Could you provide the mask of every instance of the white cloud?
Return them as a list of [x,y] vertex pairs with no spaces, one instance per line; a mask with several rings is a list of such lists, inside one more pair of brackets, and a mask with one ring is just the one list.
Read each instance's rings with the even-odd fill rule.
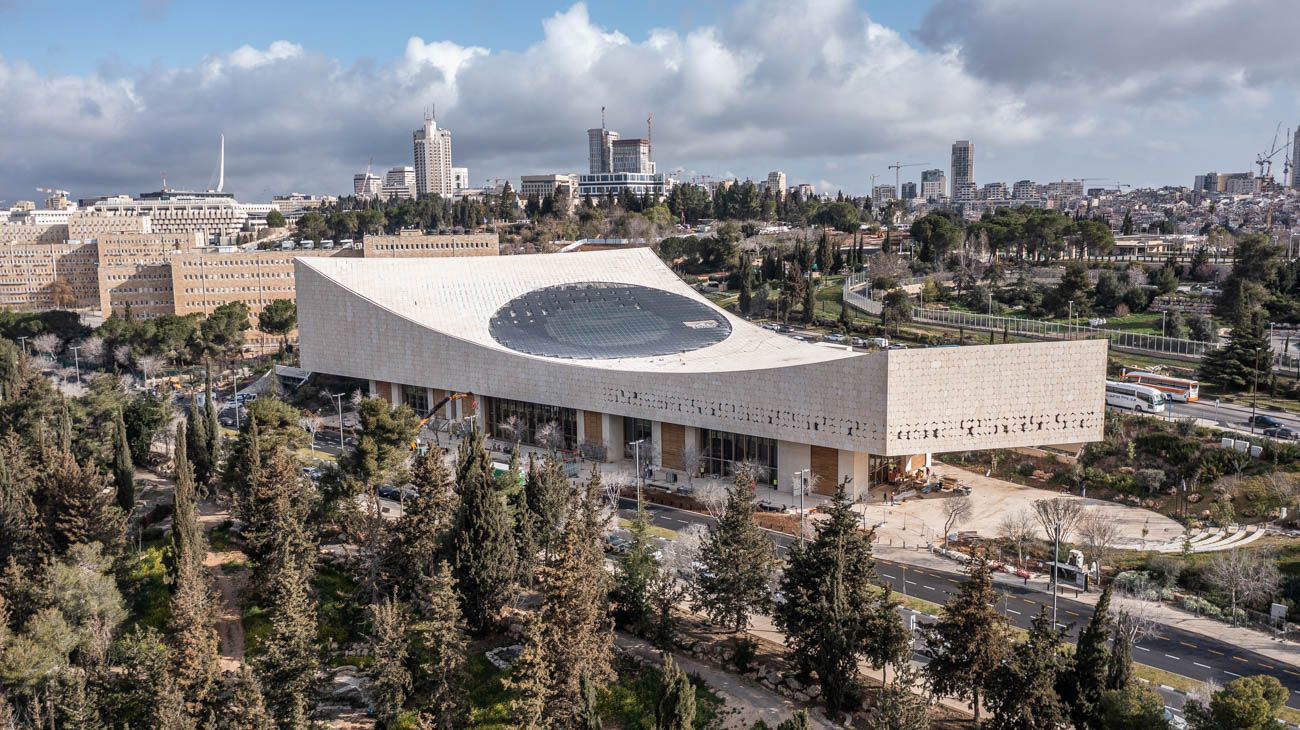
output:
[[[610,126],[628,136],[644,134],[646,116],[653,111],[655,153],[662,169],[733,170],[759,178],[771,169],[786,169],[792,183],[830,173],[845,190],[861,192],[895,155],[944,167],[951,139],[972,138],[990,164],[976,169],[1008,179],[1096,174],[1086,165],[1130,166],[1121,172],[1135,184],[1140,166],[1160,165],[1159,149],[1204,150],[1212,146],[1193,142],[1206,108],[1224,102],[1266,117],[1276,103],[1271,86],[1290,84],[1293,111],[1295,77],[1235,38],[1251,36],[1242,4],[1259,11],[1290,0],[1199,1],[1160,17],[1141,3],[1099,0],[1082,14],[1076,5],[1032,0],[940,0],[920,31],[921,48],[859,10],[851,0],[748,0],[710,26],[684,31],[660,27],[638,38],[595,23],[582,2],[542,20],[537,42],[519,51],[491,50],[417,33],[379,59],[348,64],[290,40],[214,53],[191,67],[150,67],[108,76],[45,76],[20,59],[0,59],[0,198],[14,198],[33,185],[58,185],[82,195],[153,188],[164,169],[173,184],[202,186],[214,165],[216,134],[227,134],[227,183],[247,199],[288,191],[337,192],[349,189],[351,174],[373,157],[377,166],[409,163],[409,135],[426,107],[436,104],[440,123],[453,129],[453,155],[478,179],[534,172],[586,169],[585,129],[599,123],[600,106],[608,107]],[[1203,159],[1180,164],[1209,169],[1231,165]],[[1146,144],[1156,127],[1168,145]],[[1115,30],[1133,16],[1141,30]],[[1259,18],[1254,26],[1286,25]],[[1292,59],[1294,43],[1278,55]]]

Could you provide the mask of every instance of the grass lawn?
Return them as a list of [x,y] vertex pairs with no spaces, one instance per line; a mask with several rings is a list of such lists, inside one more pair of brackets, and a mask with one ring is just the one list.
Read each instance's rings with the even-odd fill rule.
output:
[[130,609],[131,620],[126,628],[137,627],[150,627],[162,630],[170,616],[171,593],[169,588],[167,569],[164,559],[165,552],[168,541],[165,537],[144,543],[140,550],[126,559],[126,565],[119,579],[119,587]]
[[[678,535],[677,531],[652,525],[648,525],[647,533],[649,536],[672,540],[676,539]],[[617,519],[619,527],[626,530],[631,528],[632,521],[621,517]]]

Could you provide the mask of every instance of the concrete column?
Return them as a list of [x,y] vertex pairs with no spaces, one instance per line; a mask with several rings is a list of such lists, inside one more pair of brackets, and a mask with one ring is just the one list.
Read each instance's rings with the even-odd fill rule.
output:
[[869,455],[865,452],[858,452],[843,450],[839,450],[838,457],[838,464],[837,481],[842,481],[847,477],[850,481],[848,493],[851,498],[855,499],[866,494],[869,488],[869,470],[868,465]]
[[800,471],[811,467],[811,451],[809,445],[785,441],[777,441],[777,467],[778,471],[775,482],[777,489],[782,492],[793,493],[793,474]]
[[609,451],[609,457],[612,462],[624,462],[624,445],[627,440],[624,431],[624,422],[622,416],[608,415],[604,416],[608,419],[606,432],[607,443]]
[[663,463],[663,454],[662,450],[663,444],[662,427],[662,423],[658,421],[652,421],[652,440],[653,444],[652,463],[658,465]]

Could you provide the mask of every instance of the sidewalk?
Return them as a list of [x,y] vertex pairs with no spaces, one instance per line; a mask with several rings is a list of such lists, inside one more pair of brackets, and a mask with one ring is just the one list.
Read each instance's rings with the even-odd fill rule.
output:
[[[1113,605],[1122,606],[1126,605],[1141,606],[1150,611],[1152,618],[1162,624],[1206,637],[1223,641],[1289,665],[1300,667],[1300,643],[1276,639],[1262,632],[1243,627],[1239,627],[1193,614],[1166,604],[1146,601],[1119,596],[1113,596]],[[963,572],[963,566],[922,549],[907,549],[877,545],[874,552],[878,558],[944,572]],[[994,582],[1028,588],[1050,595],[1048,575],[1035,576],[1026,583],[1023,578],[997,571],[994,575]],[[1061,588],[1057,595],[1094,606],[1100,595],[1099,591],[1075,593],[1072,588]]]

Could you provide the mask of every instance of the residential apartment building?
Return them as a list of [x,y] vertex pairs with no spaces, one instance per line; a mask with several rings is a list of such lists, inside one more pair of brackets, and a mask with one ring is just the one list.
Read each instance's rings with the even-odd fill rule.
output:
[[974,182],[974,148],[973,143],[967,140],[959,140],[951,146],[951,179],[954,199],[958,197],[957,190],[962,183]]
[[1002,182],[993,182],[984,185],[980,190],[979,195],[979,199],[984,200],[996,201],[1009,199],[1008,186]]
[[1059,181],[1049,183],[1048,182],[1046,192],[1048,197],[1060,200],[1061,199],[1081,198],[1084,193],[1083,181]]
[[353,193],[356,198],[369,199],[379,195],[382,187],[382,180],[368,170],[366,172],[354,174],[353,183]]
[[1038,186],[1031,180],[1021,180],[1013,183],[1011,196],[1013,200],[1021,201],[1035,199],[1039,197]]
[[470,187],[469,180],[469,172],[467,167],[452,167],[451,170],[453,182],[453,189],[458,190]]
[[411,166],[399,166],[391,168],[386,174],[379,194],[384,198],[389,200],[396,199],[415,199],[418,194],[418,179],[416,169]]
[[923,198],[930,201],[938,200],[947,196],[947,188],[946,177],[944,173],[941,169],[931,169],[922,171],[920,196]]
[[976,184],[971,181],[965,181],[958,183],[954,183],[953,198],[954,202],[965,203],[972,202],[978,199],[978,192]]
[[548,196],[565,196],[572,200],[577,200],[578,175],[570,173],[555,174],[527,175],[521,176],[519,198],[526,200],[535,196],[539,201]]
[[651,158],[651,145],[649,139],[637,138],[612,140],[612,173],[654,174],[655,170],[655,165]]
[[795,188],[803,200],[809,200],[815,196],[815,189],[814,185],[807,183],[801,183]]
[[433,115],[426,115],[422,128],[413,132],[414,169],[416,177],[416,196],[433,195],[450,196],[455,188],[451,165],[452,159],[451,131],[445,128],[439,128]]
[[893,185],[876,185],[872,188],[871,199],[874,205],[880,205],[887,201],[893,200],[897,198],[897,191]]
[[901,189],[900,193],[903,200],[913,200],[917,198],[917,183],[909,181],[901,184]]
[[1229,195],[1246,195],[1253,194],[1259,190],[1259,181],[1251,171],[1240,173],[1231,173],[1219,176],[1221,191]]
[[787,189],[786,180],[786,174],[782,171],[773,171],[768,173],[767,177],[763,185],[765,190],[774,195],[783,195]]
[[613,152],[612,145],[619,137],[618,133],[603,128],[587,129],[589,153],[589,174],[613,173]]
[[296,221],[309,211],[318,209],[324,206],[337,202],[337,196],[330,196],[308,195],[300,193],[290,193],[292,194],[272,196],[272,205],[290,222]]

